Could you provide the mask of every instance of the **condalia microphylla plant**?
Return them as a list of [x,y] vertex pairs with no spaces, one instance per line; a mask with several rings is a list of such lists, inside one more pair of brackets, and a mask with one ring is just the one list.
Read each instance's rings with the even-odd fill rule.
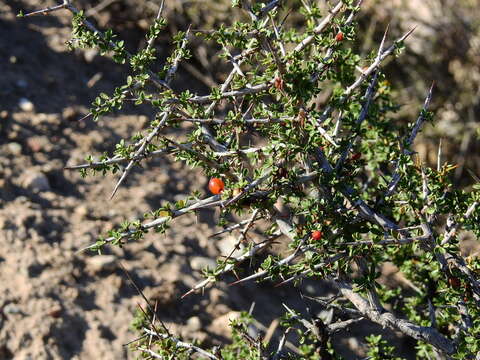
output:
[[[19,16],[44,15],[64,9],[73,14],[71,48],[96,48],[117,63],[126,64],[126,82],[111,94],[101,93],[93,103],[89,116],[96,120],[129,102],[150,105],[156,113],[142,132],[118,143],[113,154],[87,158],[87,163],[70,167],[83,173],[121,173],[112,197],[135,166],[152,157],[169,156],[194,168],[201,168],[210,182],[211,194],[193,193],[184,200],[150,211],[142,220],[127,221],[87,248],[98,252],[106,246],[120,246],[140,239],[149,231],[163,233],[181,216],[207,208],[220,210],[221,233],[232,232],[238,240],[231,252],[218,259],[216,268],[203,270],[205,278],[183,296],[193,296],[215,285],[227,272],[239,275],[234,285],[251,281],[298,285],[307,278],[336,288],[334,295],[320,298],[303,298],[333,311],[329,320],[301,315],[303,310],[286,307],[281,323],[283,335],[266,340],[250,336],[247,330],[253,319],[248,312],[232,322],[232,344],[211,348],[185,342],[171,333],[149,304],[135,324],[141,336],[132,344],[141,357],[167,359],[339,359],[331,335],[365,319],[416,340],[415,352],[418,358],[480,359],[480,265],[476,255],[462,256],[457,235],[460,229],[470,230],[478,239],[480,232],[480,184],[467,191],[452,188],[448,173],[456,166],[443,163],[439,155],[437,168],[430,168],[420,162],[413,148],[416,137],[427,122],[435,122],[429,108],[434,88],[433,84],[416,119],[406,127],[391,116],[398,108],[391,99],[390,86],[380,68],[385,59],[399,55],[411,31],[396,39],[390,39],[387,30],[379,45],[365,59],[354,53],[355,19],[361,9],[361,1],[333,1],[328,5],[310,1],[232,1],[232,11],[244,12],[246,20],[206,31],[182,30],[173,37],[173,51],[162,65],[156,59],[155,39],[164,31],[163,2],[148,32],[146,46],[134,54],[127,52],[124,44],[111,30],[100,31],[68,0],[60,5]],[[189,47],[196,38],[210,44],[231,69],[224,82],[204,94],[176,90],[171,84],[180,63],[192,57]],[[380,336],[366,334],[369,359],[398,359],[393,348]],[[378,284],[381,268],[386,262],[393,263],[410,285],[409,289]],[[303,23],[290,27],[287,17],[293,11],[301,13]],[[274,242],[285,244],[284,253],[268,251]],[[236,271],[243,262],[249,264],[249,274]]]

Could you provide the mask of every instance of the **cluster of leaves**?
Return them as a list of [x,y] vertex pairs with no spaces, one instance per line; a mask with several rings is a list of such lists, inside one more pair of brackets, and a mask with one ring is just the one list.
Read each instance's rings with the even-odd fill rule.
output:
[[[268,254],[253,274],[239,279],[237,283],[253,280],[298,284],[305,278],[329,281],[339,292],[323,305],[335,312],[330,323],[314,320],[310,323],[289,310],[284,323],[285,333],[297,328],[300,354],[295,355],[279,345],[276,351],[248,335],[248,317],[233,324],[233,344],[210,352],[173,338],[165,329],[146,332],[150,339],[138,347],[145,356],[188,358],[193,351],[212,359],[306,358],[315,359],[338,355],[332,340],[332,333],[364,318],[402,332],[418,341],[417,356],[428,358],[442,353],[457,359],[469,358],[478,352],[480,331],[479,314],[480,293],[478,260],[463,258],[456,233],[461,226],[480,236],[479,186],[468,192],[454,189],[448,175],[454,167],[447,164],[433,170],[419,164],[412,148],[416,136],[424,123],[434,119],[428,108],[431,92],[418,118],[405,130],[393,121],[391,115],[397,108],[391,97],[389,84],[380,70],[382,59],[400,54],[406,35],[387,47],[384,41],[364,60],[348,46],[356,39],[354,18],[360,8],[351,0],[346,0],[329,9],[302,1],[301,12],[304,21],[293,28],[284,28],[283,19],[289,12],[279,6],[279,1],[264,2],[233,1],[234,6],[242,7],[251,19],[212,30],[179,32],[173,40],[173,50],[159,71],[154,71],[157,50],[153,44],[166,24],[160,15],[147,33],[147,46],[134,55],[129,54],[111,32],[100,33],[90,27],[81,11],[74,14],[72,46],[99,47],[103,53],[111,53],[114,61],[130,64],[131,74],[111,95],[102,94],[93,102],[91,113],[94,119],[121,108],[128,97],[138,104],[149,103],[157,113],[144,131],[118,143],[113,155],[104,154],[98,161],[89,156],[86,164],[78,166],[84,176],[90,172],[123,172],[118,187],[133,166],[150,157],[168,155],[225,182],[225,190],[219,195],[207,197],[195,194],[183,201],[157,209],[145,215],[145,220],[127,221],[89,248],[98,251],[107,245],[123,245],[128,241],[139,240],[151,229],[164,233],[176,217],[207,207],[219,207],[225,231],[239,230],[239,246],[244,243],[243,255],[219,260],[217,268],[205,270],[206,279],[185,295],[211,285],[247,259],[252,260],[280,236],[290,254]],[[192,57],[188,45],[192,37],[199,37],[221,49],[219,56],[233,67],[223,83],[204,95],[178,91],[171,84],[179,63]],[[386,262],[396,265],[415,292],[380,285],[377,281]],[[392,350],[380,337],[367,337],[368,355],[375,359],[390,357]],[[245,234],[255,228],[264,237],[255,242]],[[181,124],[182,137],[172,138],[168,130]],[[259,224],[261,219],[272,224],[267,230]],[[243,220],[230,224],[232,214]],[[345,312],[352,318],[344,321]],[[393,316],[400,313],[406,320]]]

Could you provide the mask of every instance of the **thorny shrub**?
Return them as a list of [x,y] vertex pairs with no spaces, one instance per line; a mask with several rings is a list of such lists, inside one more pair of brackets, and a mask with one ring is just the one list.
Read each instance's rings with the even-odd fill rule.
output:
[[[334,313],[330,320],[302,316],[300,309],[287,308],[281,323],[284,335],[268,344],[248,334],[249,313],[232,322],[232,344],[208,349],[182,340],[172,335],[151,307],[140,313],[134,325],[142,335],[134,345],[142,357],[186,359],[192,357],[214,359],[339,359],[331,335],[365,318],[416,340],[417,358],[449,357],[455,359],[473,358],[480,349],[480,264],[475,255],[465,256],[460,252],[458,230],[470,230],[477,238],[480,233],[480,184],[467,191],[453,188],[449,176],[455,165],[438,163],[438,168],[428,168],[419,162],[412,144],[425,123],[435,120],[429,109],[433,84],[416,119],[405,129],[390,117],[398,108],[391,99],[389,84],[380,68],[384,58],[399,55],[410,32],[395,41],[388,40],[388,32],[367,58],[360,58],[351,47],[356,40],[355,19],[362,4],[347,0],[324,6],[304,0],[296,7],[303,20],[288,29],[284,20],[292,10],[281,6],[282,1],[256,2],[234,0],[231,5],[246,14],[245,20],[206,31],[181,30],[173,39],[174,50],[161,66],[156,62],[155,40],[166,25],[161,8],[147,35],[146,47],[132,55],[112,31],[99,32],[69,0],[57,6],[21,16],[45,14],[66,8],[73,14],[71,48],[97,48],[118,63],[129,65],[127,80],[111,94],[100,93],[93,103],[90,115],[95,120],[120,108],[128,101],[151,105],[156,113],[145,130],[119,142],[113,154],[105,154],[98,159],[89,156],[85,165],[73,166],[84,174],[122,173],[112,196],[132,169],[144,159],[167,155],[194,168],[201,168],[207,177],[219,179],[216,195],[198,193],[145,214],[145,219],[127,221],[88,248],[100,252],[104,246],[121,246],[131,241],[140,241],[149,230],[163,234],[178,216],[206,208],[218,208],[224,232],[234,232],[239,236],[233,252],[218,260],[216,268],[204,270],[205,279],[183,296],[191,296],[214,285],[224,274],[235,271],[242,262],[252,263],[251,274],[240,277],[235,283],[250,281],[300,284],[304,278],[327,282],[337,290],[331,297],[311,299]],[[190,42],[199,38],[220,50],[218,56],[232,68],[224,82],[203,95],[177,90],[170,85],[180,63],[191,58]],[[383,263],[394,263],[414,290],[377,283]],[[380,335],[366,335],[369,359],[395,358],[394,350]],[[254,260],[269,249],[274,241],[285,243],[285,253],[269,253],[259,265]],[[284,346],[288,339],[295,339],[297,354]],[[263,240],[253,241],[248,232],[262,233]],[[234,250],[242,249],[242,255],[233,256]]]

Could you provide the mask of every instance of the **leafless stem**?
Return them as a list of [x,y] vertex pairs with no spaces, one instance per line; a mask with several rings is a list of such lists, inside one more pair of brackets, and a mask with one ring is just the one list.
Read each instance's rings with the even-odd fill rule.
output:
[[[409,155],[410,153],[409,147],[413,142],[421,128],[426,119],[425,113],[428,109],[432,97],[433,87],[433,83],[426,98],[424,105],[420,114],[409,137],[405,142],[405,148],[402,153],[405,155]],[[387,190],[384,196],[384,198],[389,196],[394,193],[399,182],[401,178],[401,176],[399,172],[400,162],[401,161],[397,160],[393,177],[387,187]]]
[[[184,342],[174,337],[167,334],[158,334],[149,329],[145,328],[142,330],[147,334],[160,338],[165,339],[169,339],[178,347],[189,349],[194,351],[209,359],[216,360],[221,360],[217,356],[201,348],[190,343]],[[151,350],[143,348],[138,349],[149,353],[151,356],[152,354]],[[159,359],[163,359],[163,357],[157,354]]]
[[416,325],[406,320],[395,317],[392,313],[382,309],[384,311],[378,311],[371,307],[368,301],[359,294],[355,292],[349,284],[344,281],[332,281],[339,290],[364,316],[372,321],[381,325],[392,329],[396,329],[409,336],[415,339],[429,343],[446,354],[454,354],[455,348],[452,342],[446,338],[435,329],[431,327],[427,327]]

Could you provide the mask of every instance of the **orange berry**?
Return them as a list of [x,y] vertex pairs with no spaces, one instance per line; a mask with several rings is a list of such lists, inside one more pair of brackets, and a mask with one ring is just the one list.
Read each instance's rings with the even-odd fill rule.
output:
[[323,235],[324,234],[320,231],[318,230],[314,230],[316,231],[313,231],[311,235],[312,239],[317,241],[321,239]]
[[274,85],[276,89],[281,90],[283,90],[284,82],[282,78],[280,77],[276,77],[274,81]]
[[335,37],[335,40],[339,42],[343,41],[344,37],[343,31],[342,33],[341,31],[337,33]]
[[208,187],[211,193],[216,194],[214,195],[219,194],[224,190],[225,186],[223,181],[219,178],[211,178],[209,182]]

